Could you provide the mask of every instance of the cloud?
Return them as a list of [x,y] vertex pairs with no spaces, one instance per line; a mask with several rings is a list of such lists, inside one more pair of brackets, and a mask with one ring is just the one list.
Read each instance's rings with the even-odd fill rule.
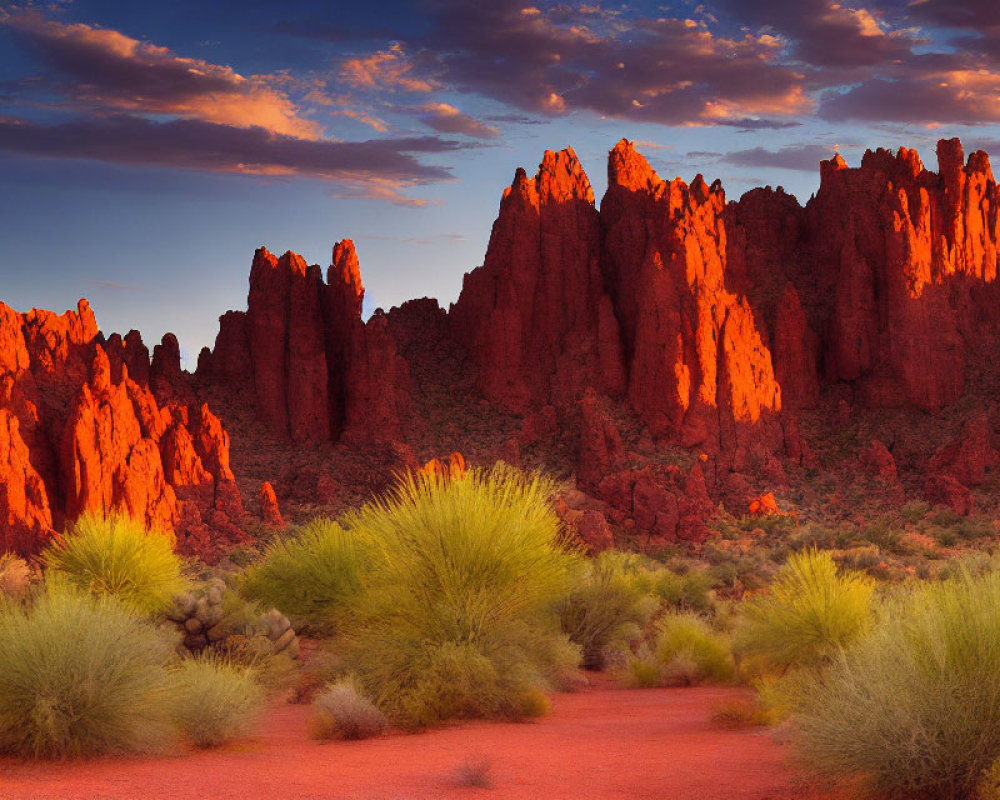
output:
[[731,152],[722,156],[721,162],[743,167],[761,167],[787,169],[813,173],[818,172],[820,161],[832,158],[836,150],[833,145],[806,144],[788,146],[772,151],[759,147]]
[[184,118],[240,127],[262,127],[274,133],[312,139],[318,138],[319,126],[314,122],[300,117],[296,105],[264,77],[246,78],[227,66],[221,66],[198,59],[179,57],[166,48],[137,40],[117,31],[83,24],[67,24],[47,19],[35,11],[0,14],[0,23],[6,26],[60,78],[55,82],[46,81],[46,87],[68,98],[75,104],[97,109],[178,115]]
[[441,133],[460,134],[479,139],[495,139],[501,134],[499,129],[482,123],[470,116],[461,112],[453,106],[445,103],[429,103],[419,108],[421,120],[431,128]]
[[959,49],[979,54],[988,58],[995,64],[1000,63],[1000,6],[992,0],[919,0],[908,5],[908,12],[919,21],[965,33],[953,40],[951,44]]
[[815,67],[828,68],[859,68],[888,63],[907,56],[915,41],[912,31],[904,28],[886,30],[877,9],[848,6],[832,0],[717,0],[717,5],[745,25],[767,28],[763,35],[772,37],[778,46],[787,49],[790,59]]
[[381,201],[412,208],[417,208],[429,205],[440,205],[442,201],[423,198],[415,198],[402,194],[400,189],[405,188],[406,184],[400,185],[397,181],[372,178],[357,181],[345,180],[346,188],[332,193],[330,196],[337,199],[364,199]]
[[129,116],[117,116],[108,118],[80,119],[48,126],[9,118],[0,119],[0,151],[35,156],[87,159],[114,163],[165,166],[204,171],[269,176],[301,176],[359,184],[371,183],[384,196],[390,183],[397,190],[402,186],[451,179],[448,168],[421,163],[414,154],[440,154],[461,148],[459,143],[434,137],[418,137],[347,142],[307,140],[271,132],[263,128],[239,128],[196,120],[177,120],[161,123]]
[[897,78],[872,78],[843,92],[837,91],[826,95],[819,109],[819,115],[826,120],[839,121],[847,119],[912,123],[924,123],[973,124],[987,122],[1000,122],[1000,73],[984,70],[956,70],[940,72],[930,70],[922,73],[907,74]]
[[430,91],[436,87],[480,95],[532,114],[551,116],[582,109],[610,117],[674,125],[738,124],[805,113],[813,106],[796,71],[775,62],[778,46],[766,37],[719,37],[692,20],[665,18],[631,18],[595,7],[527,6],[513,0],[471,4],[462,0],[437,0],[430,7],[428,33],[363,57],[356,56],[343,61],[340,76],[355,88],[370,91]]
[[422,93],[431,92],[436,86],[430,81],[416,76],[413,61],[408,57],[399,43],[394,43],[387,49],[378,51],[373,54],[346,59],[340,66],[340,79],[356,89],[401,91]]

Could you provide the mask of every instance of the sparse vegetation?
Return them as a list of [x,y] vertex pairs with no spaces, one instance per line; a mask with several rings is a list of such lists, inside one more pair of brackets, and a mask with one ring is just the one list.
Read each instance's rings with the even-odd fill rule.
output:
[[776,577],[768,594],[748,601],[744,606],[745,621],[736,642],[736,651],[740,656],[756,660],[764,670],[783,672],[793,667],[811,667],[829,660],[866,630],[871,620],[871,608],[874,585],[872,580],[856,572],[839,573],[832,556],[824,551],[808,550],[792,555]]
[[90,597],[66,586],[51,586],[25,608],[11,605],[0,609],[0,751],[38,757],[74,757],[95,754],[157,749],[170,739],[168,683],[164,666],[171,653],[171,643],[157,630],[111,596]]
[[81,517],[67,532],[63,538],[45,551],[42,558],[50,574],[59,576],[78,588],[96,595],[109,595],[147,615],[157,615],[167,610],[173,596],[184,589],[186,585],[181,573],[181,561],[174,552],[172,538],[162,532],[146,530],[141,523],[127,517],[115,515],[105,519],[92,516]]
[[213,656],[200,656],[181,660],[172,671],[170,688],[174,719],[181,732],[195,747],[206,748],[217,747],[245,735],[262,707],[264,693],[256,682],[251,671],[246,668]]
[[742,729],[769,726],[773,721],[773,716],[753,697],[731,697],[713,704],[711,715],[711,723],[718,727],[729,729]]
[[278,540],[268,548],[261,563],[250,567],[245,574],[242,589],[247,596],[260,602],[266,607],[273,606],[289,617],[298,631],[323,635],[333,635],[341,630],[345,618],[361,590],[366,558],[365,541],[333,520],[321,518],[309,522],[297,536]]
[[12,553],[0,553],[0,603],[5,599],[19,601],[25,597],[31,582],[31,571],[27,564],[24,560]]
[[[629,647],[641,637],[643,629],[661,604],[655,592],[661,586],[657,574],[637,555],[607,550],[585,564],[585,571],[569,594],[558,605],[562,630],[583,650],[583,665],[589,669],[601,669],[616,652],[627,652]],[[683,595],[683,579],[664,570],[659,570],[665,575],[664,587],[679,602]]]
[[995,677],[1000,671],[1000,574],[993,573],[978,577],[965,576],[940,583],[919,584],[888,604],[872,631],[834,659],[821,679],[804,672],[789,690],[798,745],[807,765],[834,778],[861,778],[873,793],[886,798],[974,798],[982,787],[980,781],[1000,756],[1000,700]]
[[312,706],[313,713],[310,728],[310,734],[313,738],[355,740],[370,738],[381,734],[387,726],[386,716],[365,696],[351,679],[343,679],[331,685],[314,699]]
[[667,685],[688,685],[705,681],[723,682],[732,678],[734,672],[732,657],[728,644],[721,635],[712,630],[702,617],[692,614],[678,614],[666,617],[656,640],[655,655]]
[[530,477],[504,466],[488,471],[473,470],[454,478],[426,474],[406,477],[388,496],[345,518],[346,528],[370,547],[371,560],[364,593],[359,599],[357,633],[349,637],[353,668],[378,705],[406,725],[421,726],[457,717],[522,717],[524,712],[520,699],[527,690],[554,686],[579,663],[580,651],[561,634],[553,605],[568,589],[579,560],[562,539],[559,522],[548,502],[552,486],[539,476]]
[[493,787],[494,783],[492,775],[493,764],[491,759],[484,755],[468,756],[464,763],[456,770],[455,783],[459,786],[473,788],[489,789]]

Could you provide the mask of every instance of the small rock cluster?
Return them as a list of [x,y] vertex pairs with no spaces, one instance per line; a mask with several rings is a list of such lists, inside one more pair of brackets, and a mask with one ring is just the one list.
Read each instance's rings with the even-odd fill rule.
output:
[[259,633],[265,635],[272,645],[274,653],[285,653],[292,658],[298,658],[299,642],[290,621],[275,608],[254,619],[248,619],[244,613],[227,612],[223,600],[227,588],[221,579],[215,578],[201,591],[196,590],[177,595],[167,617],[183,631],[183,646],[189,650],[197,652],[207,647],[220,645],[231,636],[245,636],[249,633]]

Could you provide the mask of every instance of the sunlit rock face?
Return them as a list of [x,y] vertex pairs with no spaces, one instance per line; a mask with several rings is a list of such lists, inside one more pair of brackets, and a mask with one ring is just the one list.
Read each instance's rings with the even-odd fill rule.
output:
[[[704,523],[720,500],[742,509],[793,468],[819,466],[796,418],[827,408],[846,420],[859,408],[937,412],[987,390],[991,368],[982,355],[1000,329],[997,288],[998,193],[985,152],[965,157],[957,139],[938,143],[938,172],[927,171],[913,150],[868,152],[857,169],[837,157],[821,164],[821,189],[804,207],[779,187],[756,189],[728,203],[720,184],[661,179],[631,143],[623,139],[609,153],[607,190],[598,211],[590,183],[572,149],[546,151],[534,177],[520,168],[502,196],[483,265],[466,275],[461,295],[448,312],[426,297],[362,320],[363,283],[353,242],[336,243],[326,272],[291,252],[278,257],[260,248],[251,263],[247,309],[223,314],[214,348],[202,350],[194,376],[182,371],[177,339],[169,334],[150,352],[136,331],[104,337],[86,301],[64,315],[35,310],[22,314],[0,304],[0,546],[31,554],[80,513],[126,513],[175,533],[180,547],[202,554],[239,537],[244,508],[230,464],[230,433],[238,437],[233,453],[274,452],[242,477],[244,491],[275,525],[287,503],[350,495],[352,485],[378,486],[379,476],[457,449],[476,462],[556,458],[569,465],[578,488],[563,511],[591,548],[608,546],[613,532],[640,531],[651,547],[678,540],[698,542],[710,534]],[[965,512],[971,507],[969,490],[999,465],[990,410],[977,400],[925,460],[924,495]],[[886,443],[869,438],[856,455],[859,469],[901,493],[897,472],[914,468]],[[684,452],[681,466],[661,455]]]
[[[205,545],[244,538],[236,524],[244,512],[229,464],[229,439],[208,407],[174,400],[193,396],[180,369],[175,337],[166,336],[151,367],[148,352],[136,332],[103,340],[89,305],[83,300],[76,311],[60,315],[34,310],[22,315],[0,303],[0,547],[29,555],[37,553],[65,523],[85,514],[125,514],[163,531],[173,532],[181,549],[211,556]],[[157,377],[162,393],[154,394],[149,385]],[[130,364],[140,380],[131,379]]]

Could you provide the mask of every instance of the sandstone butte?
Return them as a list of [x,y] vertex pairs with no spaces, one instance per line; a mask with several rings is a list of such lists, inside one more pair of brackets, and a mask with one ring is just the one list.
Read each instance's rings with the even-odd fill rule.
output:
[[[609,152],[607,190],[600,206],[573,149],[547,153],[533,178],[520,168],[503,194],[483,265],[466,275],[459,299],[446,311],[427,298],[361,319],[364,293],[357,255],[350,239],[336,244],[326,274],[290,251],[278,258],[261,247],[252,260],[247,310],[223,314],[214,348],[202,350],[193,376],[181,371],[177,339],[168,333],[151,355],[138,334],[102,336],[86,302],[62,316],[38,310],[20,314],[0,304],[0,546],[31,553],[79,513],[125,512],[176,532],[180,547],[199,554],[240,538],[243,498],[258,495],[269,524],[279,524],[278,497],[337,493],[331,475],[289,470],[236,484],[229,463],[229,437],[205,400],[226,420],[255,420],[239,426],[241,437],[267,439],[293,462],[304,449],[328,447],[331,459],[364,453],[387,467],[457,450],[481,462],[499,456],[516,463],[524,453],[569,453],[578,488],[559,500],[562,517],[595,547],[610,542],[609,523],[632,533],[649,546],[682,540],[700,542],[720,499],[739,515],[790,467],[817,465],[797,421],[820,408],[835,408],[844,421],[857,409],[936,414],[967,397],[983,399],[981,355],[1000,331],[997,277],[1000,196],[985,152],[965,156],[957,139],[939,141],[937,173],[927,170],[913,150],[867,152],[859,168],[849,168],[839,155],[820,164],[821,186],[805,207],[780,189],[758,188],[729,203],[719,182],[662,180],[626,139]],[[968,513],[972,487],[1000,462],[991,442],[995,426],[985,402],[974,402],[961,431],[924,464],[905,464],[879,439],[858,444],[858,470],[897,488],[897,467],[926,467],[925,496]],[[684,466],[656,454],[685,452]]]

